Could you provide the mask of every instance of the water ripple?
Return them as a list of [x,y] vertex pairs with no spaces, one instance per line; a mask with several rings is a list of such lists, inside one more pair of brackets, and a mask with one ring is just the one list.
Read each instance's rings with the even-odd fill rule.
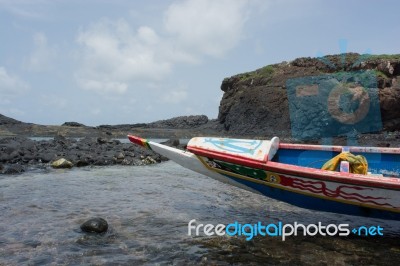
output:
[[[68,170],[52,170],[44,172],[30,172],[17,176],[5,176],[0,179],[0,209],[1,213],[0,234],[0,264],[12,265],[29,264],[166,264],[171,263],[179,265],[194,264],[242,265],[269,264],[354,264],[358,262],[377,264],[388,263],[400,260],[399,232],[400,222],[356,218],[349,216],[318,212],[302,209],[226,185],[189,171],[171,162],[140,167],[92,167]],[[385,237],[378,238],[334,237],[293,237],[284,242],[277,238],[255,238],[250,242],[241,237],[191,237],[187,235],[187,223],[194,218],[200,223],[226,224],[236,221],[246,223],[283,221],[287,223],[295,221],[306,223],[318,222],[362,224],[367,221],[371,224],[378,224],[385,228]],[[109,230],[104,234],[96,235],[82,233],[79,227],[87,219],[94,216],[102,217],[109,222]]]

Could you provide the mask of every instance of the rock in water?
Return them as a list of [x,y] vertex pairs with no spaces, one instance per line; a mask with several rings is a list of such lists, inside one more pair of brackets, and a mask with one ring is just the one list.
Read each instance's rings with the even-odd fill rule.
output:
[[10,165],[4,169],[3,174],[19,174],[23,172],[25,172],[25,168],[21,165],[17,164],[12,164],[14,165]]
[[108,224],[107,221],[102,218],[95,217],[97,218],[92,218],[83,223],[80,227],[82,231],[92,233],[101,233],[106,232],[108,228]]
[[73,167],[73,163],[63,158],[62,158],[58,160],[53,162],[51,165],[53,168],[71,168]]

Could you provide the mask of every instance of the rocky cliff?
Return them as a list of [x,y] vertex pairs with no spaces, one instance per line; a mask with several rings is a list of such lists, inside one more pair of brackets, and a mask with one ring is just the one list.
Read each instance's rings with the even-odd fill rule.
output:
[[5,116],[1,114],[0,115],[0,125],[10,125],[21,124],[22,122],[9,117]]
[[[331,127],[337,129],[335,133],[344,134],[346,130],[352,130],[364,132],[400,130],[400,55],[361,55],[353,53],[327,56],[320,58],[299,58],[292,61],[266,66],[251,72],[235,75],[223,80],[221,90],[225,92],[220,103],[218,120],[230,135],[250,136],[291,135],[291,130],[305,131],[311,128]],[[338,105],[337,109],[328,104],[328,100]],[[343,104],[346,100],[346,96],[350,95],[350,104]],[[313,99],[317,99],[320,103],[318,107]],[[379,126],[371,127],[372,122]],[[335,111],[340,113],[335,118]],[[296,101],[303,95],[300,101]]]

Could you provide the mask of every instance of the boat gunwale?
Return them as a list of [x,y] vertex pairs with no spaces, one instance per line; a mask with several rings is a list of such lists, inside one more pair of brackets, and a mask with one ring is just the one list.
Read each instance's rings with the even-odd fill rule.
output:
[[303,149],[308,150],[327,151],[342,152],[343,147],[348,147],[350,152],[374,153],[396,154],[400,154],[400,148],[378,147],[374,147],[352,146],[345,146],[325,145],[303,144],[281,143],[279,145],[279,149],[294,149],[299,150]]

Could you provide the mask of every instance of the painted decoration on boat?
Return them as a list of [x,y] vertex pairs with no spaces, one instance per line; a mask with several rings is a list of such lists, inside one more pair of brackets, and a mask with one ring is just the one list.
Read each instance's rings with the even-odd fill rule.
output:
[[262,140],[257,140],[235,139],[229,139],[205,138],[203,143],[209,143],[215,147],[222,150],[235,153],[244,154],[242,153],[253,155],[257,148],[262,144]]
[[219,153],[220,154],[227,154],[235,156],[265,162],[269,157],[272,158],[278,148],[279,144],[279,139],[276,137],[271,140],[261,140],[241,139],[219,138],[215,138],[197,137],[190,140],[188,144],[188,148],[192,148],[205,150]]
[[396,202],[396,197],[390,193],[389,194],[383,190],[378,188],[353,185],[346,185],[333,182],[317,180],[312,180],[303,177],[291,176],[253,168],[217,160],[202,157],[198,158],[205,163],[208,168],[219,173],[237,178],[243,178],[247,180],[253,180],[253,182],[261,183],[267,186],[271,186],[285,190],[291,191],[321,198],[334,199],[353,204],[359,204],[365,206],[374,206],[379,209],[386,208],[400,210],[400,202]]

